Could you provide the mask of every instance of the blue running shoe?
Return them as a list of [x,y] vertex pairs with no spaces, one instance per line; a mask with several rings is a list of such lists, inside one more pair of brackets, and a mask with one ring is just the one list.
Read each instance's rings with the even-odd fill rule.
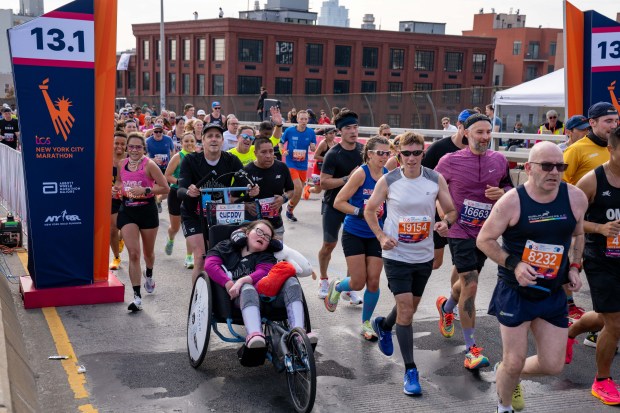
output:
[[294,215],[292,210],[288,207],[287,207],[285,215],[286,215],[287,219],[293,222],[297,222],[298,220]]
[[419,381],[419,374],[417,368],[413,368],[406,371],[404,377],[404,386],[403,390],[405,394],[413,396],[418,396],[422,394],[422,390]]
[[387,331],[381,328],[382,321],[386,318],[384,317],[377,317],[372,320],[372,326],[379,339],[378,344],[379,349],[383,354],[387,356],[391,356],[394,350],[391,331]]

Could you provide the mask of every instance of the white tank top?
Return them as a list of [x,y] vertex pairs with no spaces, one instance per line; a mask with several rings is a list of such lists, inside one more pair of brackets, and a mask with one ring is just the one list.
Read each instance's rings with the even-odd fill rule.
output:
[[433,231],[436,207],[436,201],[439,188],[438,184],[439,174],[432,170],[421,166],[422,170],[420,176],[414,179],[406,178],[400,168],[394,169],[385,176],[388,185],[387,208],[387,216],[384,223],[384,232],[398,241],[397,246],[390,250],[383,250],[382,256],[389,259],[409,263],[424,263],[433,259],[434,253]]

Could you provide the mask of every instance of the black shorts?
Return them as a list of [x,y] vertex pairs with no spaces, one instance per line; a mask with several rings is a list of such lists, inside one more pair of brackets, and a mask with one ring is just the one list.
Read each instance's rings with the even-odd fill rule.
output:
[[342,246],[345,257],[359,255],[371,256],[381,258],[382,256],[382,249],[380,243],[376,237],[370,238],[363,238],[350,233],[343,229],[341,241]]
[[620,276],[620,259],[603,257],[594,259],[585,257],[583,264],[586,276],[589,284],[594,311],[598,313],[607,313],[620,312]]
[[150,198],[148,204],[142,206],[126,207],[125,205],[121,205],[117,219],[117,228],[121,230],[124,225],[131,224],[136,224],[139,229],[151,229],[159,227],[159,217],[157,207],[154,198]]
[[346,215],[342,212],[334,208],[326,203],[322,203],[321,211],[322,217],[323,237],[323,241],[327,243],[336,243],[338,239],[338,234],[343,222]]
[[170,215],[175,216],[181,216],[181,200],[178,199],[177,194],[177,188],[171,187],[169,192],[167,198],[168,211]]
[[182,228],[185,238],[195,235],[202,235],[203,233],[202,229],[202,225],[198,216],[192,217],[182,214]]
[[438,232],[434,231],[433,230],[433,234],[434,248],[435,250],[439,249],[443,249],[448,243],[448,239],[445,237],[441,236]]
[[502,325],[509,327],[516,327],[520,325],[524,322],[532,321],[538,318],[546,321],[555,326],[562,328],[568,328],[568,311],[566,294],[562,288],[558,288],[558,290],[546,298],[538,301],[530,300],[525,297],[515,289],[506,284],[502,279],[498,280],[489,305],[488,314],[495,316]]
[[111,214],[115,214],[119,212],[120,207],[122,203],[123,202],[119,199],[112,199],[111,206]]
[[476,239],[470,239],[448,238],[448,242],[452,258],[452,262],[455,266],[458,273],[462,273],[475,270],[479,272],[481,271],[487,258],[485,254],[476,247]]
[[432,272],[433,260],[423,263],[409,263],[383,258],[385,272],[388,280],[388,285],[394,296],[399,294],[410,293],[417,297],[421,297],[424,291],[428,280]]

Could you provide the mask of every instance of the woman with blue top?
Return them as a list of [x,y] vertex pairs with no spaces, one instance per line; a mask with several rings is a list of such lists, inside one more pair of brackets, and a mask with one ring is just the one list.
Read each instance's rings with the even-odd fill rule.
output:
[[[380,276],[383,266],[381,245],[364,219],[364,208],[373,191],[378,180],[389,171],[384,167],[390,155],[390,147],[389,142],[385,137],[376,136],[369,139],[364,147],[363,154],[364,164],[355,170],[334,201],[334,207],[346,214],[341,241],[348,269],[349,276],[343,280],[333,279],[329,285],[328,294],[325,299],[325,305],[328,311],[332,312],[336,309],[341,293],[361,290],[366,286],[363,301],[361,333],[366,340],[374,341],[378,338],[371,325],[370,319],[378,301]],[[384,211],[381,207],[376,214],[382,227]]]

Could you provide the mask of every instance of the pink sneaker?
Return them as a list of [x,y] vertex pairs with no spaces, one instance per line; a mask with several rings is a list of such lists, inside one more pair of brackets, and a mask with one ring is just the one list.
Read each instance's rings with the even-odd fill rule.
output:
[[620,404],[620,395],[617,388],[615,383],[610,377],[602,381],[598,381],[597,381],[596,377],[591,388],[591,394],[602,401],[605,405],[616,405]]
[[566,349],[565,364],[569,364],[572,362],[573,354],[573,347],[576,342],[576,340],[577,339],[568,337]]

